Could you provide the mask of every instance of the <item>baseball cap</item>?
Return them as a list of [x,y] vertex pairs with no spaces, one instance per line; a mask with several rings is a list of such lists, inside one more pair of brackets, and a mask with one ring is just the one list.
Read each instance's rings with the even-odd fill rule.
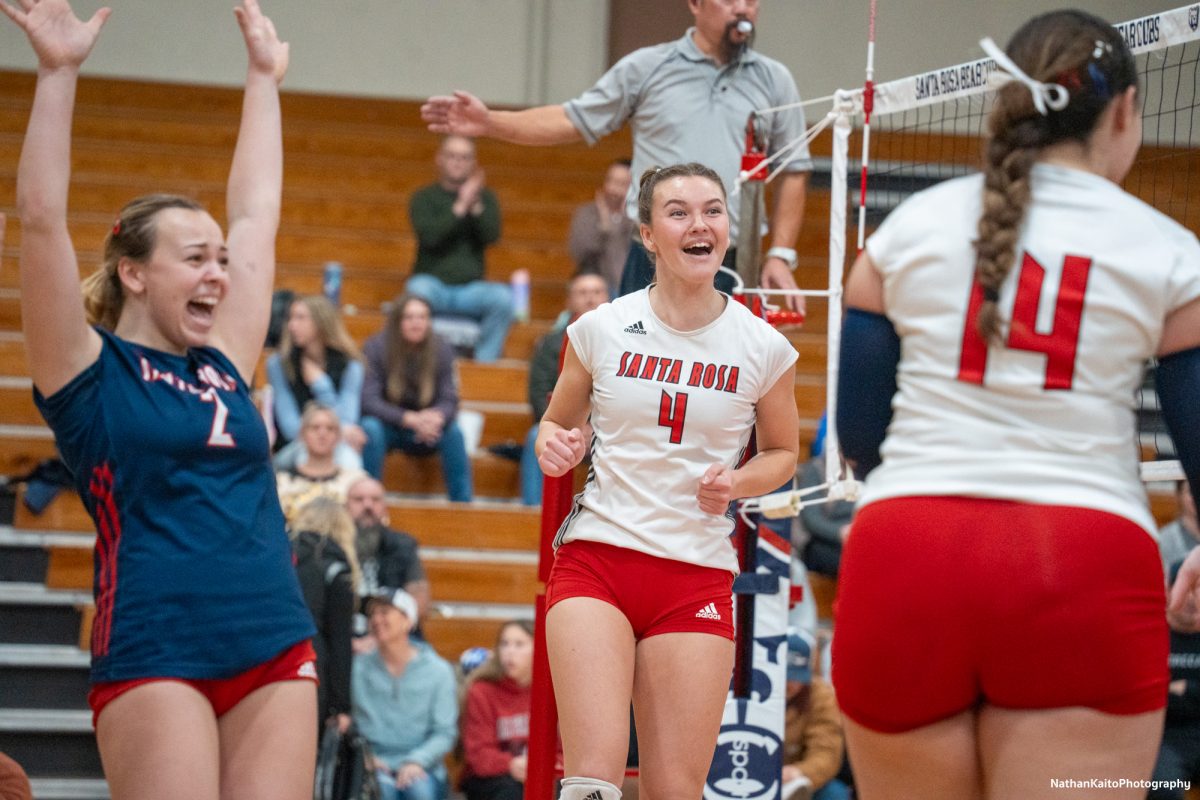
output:
[[808,632],[795,628],[788,628],[788,650],[786,663],[787,669],[787,681],[793,682],[811,683],[812,679],[811,659],[815,646],[815,642],[812,636]]
[[385,590],[365,598],[363,606],[366,613],[370,613],[372,606],[378,602],[386,603],[400,610],[410,621],[415,623],[418,617],[416,598],[402,589]]

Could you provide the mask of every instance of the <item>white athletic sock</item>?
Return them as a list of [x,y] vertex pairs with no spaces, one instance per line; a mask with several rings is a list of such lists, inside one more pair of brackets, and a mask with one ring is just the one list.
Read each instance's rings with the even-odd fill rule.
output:
[[559,800],[620,800],[622,793],[618,787],[606,781],[583,777],[570,777],[562,779],[562,786]]

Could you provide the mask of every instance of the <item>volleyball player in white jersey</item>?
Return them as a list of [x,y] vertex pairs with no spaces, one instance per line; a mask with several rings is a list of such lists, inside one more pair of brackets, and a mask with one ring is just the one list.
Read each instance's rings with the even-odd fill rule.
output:
[[[1133,400],[1148,357],[1160,357],[1160,394],[1192,482],[1198,477],[1195,402],[1179,402],[1200,385],[1200,247],[1191,232],[1119,189],[1142,140],[1134,60],[1114,27],[1088,14],[1064,11],[1038,16],[1017,31],[1007,51],[1014,79],[997,93],[983,175],[947,182],[913,197],[886,219],[849,275],[838,422],[845,453],[863,469],[874,466],[843,556],[832,667],[862,798],[1021,798],[1099,796],[1089,779],[1106,780],[1104,797],[1142,797],[1156,756],[1168,681],[1164,583],[1139,472]],[[1054,780],[1080,780],[1074,792]]]
[[[656,284],[587,313],[568,329],[569,348],[538,437],[539,463],[548,475],[563,475],[582,460],[590,411],[592,462],[587,484],[558,534],[556,560],[547,588],[547,642],[560,719],[565,765],[564,800],[617,800],[627,752],[628,708],[632,697],[638,734],[641,789],[656,800],[694,800],[700,796],[711,761],[733,664],[731,582],[738,565],[731,543],[730,501],[771,491],[793,474],[797,454],[798,422],[793,390],[796,353],[784,337],[711,284],[729,242],[725,192],[717,174],[700,164],[687,164],[649,171],[642,177],[639,199],[640,230],[645,247],[656,258]],[[757,455],[739,467],[752,431],[756,431]]]

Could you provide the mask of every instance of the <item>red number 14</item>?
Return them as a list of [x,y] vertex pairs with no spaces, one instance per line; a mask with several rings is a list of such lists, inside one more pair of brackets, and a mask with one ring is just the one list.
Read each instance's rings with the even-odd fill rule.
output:
[[[1086,289],[1092,262],[1090,258],[1068,255],[1064,261],[1061,280],[1054,307],[1053,324],[1049,333],[1038,333],[1035,326],[1046,270],[1028,252],[1023,256],[1006,346],[1012,348],[1046,355],[1045,390],[1069,390],[1072,384]],[[962,342],[958,380],[983,385],[988,353],[987,344],[977,330],[977,317],[984,298],[981,285],[976,280],[973,284]]]

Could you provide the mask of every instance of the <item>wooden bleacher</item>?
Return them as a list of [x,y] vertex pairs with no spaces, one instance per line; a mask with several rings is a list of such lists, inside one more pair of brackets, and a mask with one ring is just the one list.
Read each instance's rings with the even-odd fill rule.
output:
[[[417,103],[335,96],[284,93],[285,184],[278,247],[277,285],[301,292],[318,292],[325,260],[344,263],[343,294],[348,328],[358,342],[382,328],[383,304],[401,292],[413,258],[414,242],[406,211],[412,191],[434,180],[433,154],[439,140],[420,123]],[[241,90],[89,78],[80,82],[73,142],[70,226],[85,274],[99,262],[101,242],[119,207],[134,196],[153,191],[170,191],[197,197],[222,219],[224,188],[240,112]],[[526,363],[534,344],[560,310],[571,265],[565,246],[572,208],[591,199],[609,161],[629,153],[629,137],[623,132],[593,147],[525,148],[486,140],[479,143],[479,157],[504,213],[502,240],[488,252],[489,277],[503,281],[518,267],[530,270],[532,321],[514,327],[501,362],[491,365],[462,364],[463,405],[484,413],[483,445],[522,439],[530,419],[525,395]],[[425,548],[444,553],[427,560],[436,602],[529,605],[536,587],[529,559],[468,562],[451,551],[469,549],[531,555],[537,550],[538,511],[483,502],[461,507],[441,501],[400,501],[396,496],[443,493],[439,471],[427,462],[392,453],[386,467],[393,525],[413,532]],[[0,210],[11,216],[4,247],[0,252],[0,475],[22,472],[53,453],[53,443],[31,403],[20,330],[16,268],[21,236],[14,205],[16,166],[35,84],[32,74],[0,71]],[[825,302],[813,300],[805,328],[788,334],[800,353],[795,394],[802,418],[801,448],[806,453],[825,401]],[[823,287],[827,249],[828,191],[812,189],[801,241],[800,284]],[[426,630],[441,653],[454,659],[466,646],[491,643],[498,624],[492,619],[449,617],[431,619]],[[517,464],[481,451],[474,459],[476,495],[511,501],[518,495]],[[92,529],[76,499],[63,495],[42,516],[20,515],[18,529],[88,532]],[[52,553],[50,580],[63,587],[86,588],[92,575],[76,551]],[[828,608],[834,587],[822,584],[817,593]]]

